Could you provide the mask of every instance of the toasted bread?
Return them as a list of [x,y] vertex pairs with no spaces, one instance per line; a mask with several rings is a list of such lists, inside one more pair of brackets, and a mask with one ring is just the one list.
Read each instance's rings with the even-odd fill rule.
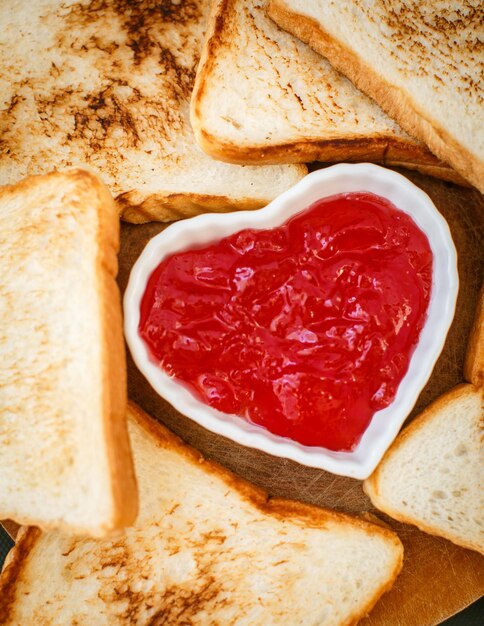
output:
[[335,68],[347,76],[357,87],[370,96],[411,135],[426,143],[435,155],[452,166],[462,177],[484,192],[484,133],[482,109],[482,59],[478,49],[483,17],[482,6],[462,0],[445,3],[428,0],[416,3],[351,0],[269,0],[269,15],[282,27],[298,37],[327,58]]
[[[110,540],[75,539],[56,532],[41,534],[35,528],[25,531],[7,560],[0,582],[0,592],[5,601],[0,613],[0,624],[134,624],[261,625],[298,623],[352,624],[367,613],[397,575],[402,564],[402,545],[394,532],[369,522],[293,501],[268,498],[265,492],[207,460],[134,406],[130,406],[130,430],[140,491],[140,514],[134,527],[126,530],[125,536]],[[49,577],[42,576],[48,563]]]
[[484,491],[482,487],[484,418],[483,391],[465,383],[453,389],[434,402],[399,435],[373,474],[364,483],[365,490],[376,507],[398,520],[415,525],[423,531],[446,538],[459,545],[484,553],[484,529],[482,524],[484,508]]
[[235,163],[278,163],[320,161],[374,161],[391,165],[401,165],[452,180],[461,179],[453,170],[433,156],[424,144],[411,138],[370,99],[359,91],[324,59],[305,44],[278,28],[265,12],[266,0],[217,0],[213,5],[191,102],[191,122],[199,145],[213,157]]
[[474,322],[469,339],[465,362],[464,374],[467,381],[472,383],[476,386],[484,386],[484,284],[479,294],[476,312]]
[[108,191],[92,174],[82,170],[28,178],[16,185],[0,188],[0,344],[0,519],[9,518],[20,523],[100,536],[134,521],[137,509],[137,495],[126,424],[126,371],[119,292],[116,284],[119,219],[115,205]]
[[5,0],[0,3],[0,63],[2,70],[0,81],[0,184],[13,183],[25,176],[85,163],[96,169],[116,197],[124,219],[134,222],[156,220],[167,221],[205,211],[259,208],[297,182],[307,171],[304,166],[234,167],[210,159],[197,147],[189,122],[189,102],[210,2],[206,0],[195,0],[179,3],[128,2],[87,0],[82,2],[74,1],[40,0],[34,3]]

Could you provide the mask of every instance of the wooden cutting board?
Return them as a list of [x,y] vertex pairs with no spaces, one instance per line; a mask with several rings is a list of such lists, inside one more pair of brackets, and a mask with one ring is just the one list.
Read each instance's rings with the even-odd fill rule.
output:
[[[363,626],[429,626],[437,624],[464,608],[484,594],[484,559],[478,553],[460,548],[445,540],[429,536],[410,526],[398,523],[375,510],[361,488],[361,481],[332,475],[324,471],[305,467],[291,461],[273,457],[261,452],[243,447],[204,429],[177,412],[156,394],[138,371],[128,354],[128,381],[130,397],[149,413],[161,421],[207,457],[217,461],[249,480],[265,488],[271,495],[291,498],[357,515],[366,514],[377,516],[395,530],[403,541],[405,552],[404,567],[392,590],[381,598],[369,617],[359,623]],[[428,384],[422,392],[410,419],[442,393],[463,380],[462,370],[466,344],[484,271],[484,198],[477,191],[459,187],[404,170],[399,170],[428,193],[449,224],[459,256],[460,287],[456,315],[443,352]],[[162,230],[165,226],[154,223],[137,226],[122,224],[119,282],[124,293],[131,267],[150,238]],[[14,537],[17,526],[7,522],[7,529]]]
[[[305,467],[291,461],[277,458],[239,445],[206,430],[175,411],[153,391],[128,356],[128,380],[130,397],[149,413],[161,421],[206,456],[219,462],[245,478],[265,488],[271,495],[291,498],[353,514],[369,513],[380,517],[399,534],[405,546],[405,562],[403,570],[392,590],[381,599],[369,617],[360,623],[365,626],[424,626],[436,624],[467,606],[484,594],[484,559],[474,552],[460,548],[445,540],[429,536],[410,526],[398,523],[375,510],[363,492],[360,481],[332,475],[324,471]],[[482,282],[484,263],[484,199],[477,191],[463,188],[404,170],[399,170],[428,193],[449,224],[459,256],[460,289],[455,319],[442,354],[428,384],[422,392],[409,420],[434,399],[453,386],[463,381],[463,363],[467,339],[472,322],[479,289]],[[126,286],[130,270],[148,240],[163,229],[163,225],[153,223],[139,226],[123,224],[119,280],[123,292]]]

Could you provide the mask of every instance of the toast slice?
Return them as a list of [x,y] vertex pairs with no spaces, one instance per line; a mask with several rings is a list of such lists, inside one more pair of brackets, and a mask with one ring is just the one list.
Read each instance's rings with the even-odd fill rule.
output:
[[[76,539],[54,532],[42,534],[35,529],[26,530],[9,556],[0,581],[0,592],[6,600],[0,618],[2,625],[42,623],[78,624],[134,624],[259,625],[317,623],[329,625],[351,624],[368,612],[382,593],[390,587],[402,564],[402,546],[397,536],[386,528],[362,520],[292,501],[268,498],[267,493],[207,460],[133,405],[130,409],[130,431],[140,492],[140,514],[134,527],[126,530],[125,536],[109,540]],[[44,575],[47,562],[49,569],[48,580]]]
[[464,374],[467,381],[472,383],[476,386],[484,386],[484,284],[479,294],[474,323],[470,334],[465,361]]
[[457,180],[457,173],[433,156],[424,144],[410,137],[369,98],[355,88],[352,83],[332,68],[328,62],[306,45],[279,28],[266,14],[266,0],[216,0],[213,5],[191,102],[191,122],[199,145],[213,157],[235,163],[276,163],[320,161],[374,161],[391,165],[401,165],[452,180]]
[[158,2],[76,1],[40,0],[36,2],[4,0],[0,4],[0,148],[0,184],[14,183],[25,176],[86,163],[96,169],[117,199],[124,219],[134,222],[167,221],[206,211],[259,208],[296,183],[307,171],[305,166],[235,167],[215,161],[197,147],[189,122],[189,101],[211,0],[192,0],[188,2]]
[[116,284],[119,219],[112,197],[94,175],[80,169],[28,178],[16,185],[0,188],[0,418],[0,519],[9,518],[20,523],[100,536],[134,521],[137,509],[137,493],[126,425],[126,371],[119,292]]
[[328,1],[320,0],[269,0],[269,15],[282,27],[298,37],[327,58],[335,68],[343,73],[360,89],[371,97],[410,134],[424,142],[435,155],[452,166],[462,177],[484,192],[484,140],[482,82],[482,55],[479,50],[479,39],[482,34],[482,6],[463,0],[455,0],[451,4],[426,0],[416,3],[351,0]]
[[467,384],[463,384],[446,393],[434,402],[399,435],[373,474],[364,482],[364,488],[375,506],[397,520],[415,525],[424,532],[444,537],[459,545],[484,553],[484,535],[483,520],[484,502],[483,473],[484,397],[483,390]]

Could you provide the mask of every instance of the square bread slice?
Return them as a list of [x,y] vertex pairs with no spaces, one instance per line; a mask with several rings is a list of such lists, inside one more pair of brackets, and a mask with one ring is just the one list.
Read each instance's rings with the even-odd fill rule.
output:
[[400,434],[385,455],[374,473],[364,483],[365,490],[375,506],[397,520],[415,525],[425,532],[443,537],[459,545],[484,553],[484,389],[465,384],[454,388],[436,400]]
[[301,179],[308,170],[302,164],[259,167],[237,167],[212,160],[197,146],[189,122],[189,102],[211,0],[192,0],[188,2],[156,2],[141,0],[134,2],[59,0],[1,0],[0,5],[0,143],[0,184],[12,184],[25,176],[87,163],[99,173],[117,199],[124,219],[134,222],[167,221],[206,211],[260,208]]
[[269,0],[269,14],[279,25],[299,38],[328,59],[335,68],[344,74],[360,89],[371,97],[410,134],[424,142],[434,154],[454,168],[462,177],[484,192],[484,146],[482,37],[484,16],[482,3],[465,0],[442,1],[426,0],[405,3],[389,0]]
[[0,188],[0,435],[0,519],[10,518],[20,523],[98,536],[133,522],[137,509],[137,494],[126,424],[126,371],[119,292],[116,284],[119,219],[116,207],[107,189],[90,172],[78,170],[28,178],[16,185]]
[[324,624],[328,626],[353,624],[370,610],[382,593],[391,586],[402,565],[403,548],[397,536],[389,529],[358,519],[289,500],[269,499],[265,492],[204,458],[132,404],[130,408],[130,431],[140,492],[140,514],[134,527],[126,529],[126,535],[108,540],[76,539],[57,532],[41,533],[35,529],[26,529],[8,559],[0,580],[0,595],[5,599],[0,610],[0,622],[6,626],[33,624],[75,624],[79,626],[141,624],[168,624],[262,626],[296,624]]
[[435,157],[424,144],[409,136],[371,100],[308,46],[281,29],[266,15],[266,0],[216,0],[213,5],[191,103],[191,121],[199,145],[211,156],[234,163],[278,163],[320,161],[373,161],[391,165],[401,165],[452,180],[460,179],[454,171]]

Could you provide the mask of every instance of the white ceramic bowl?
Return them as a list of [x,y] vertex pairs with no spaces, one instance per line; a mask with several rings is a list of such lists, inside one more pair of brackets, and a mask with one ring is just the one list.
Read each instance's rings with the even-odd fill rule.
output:
[[[430,376],[442,348],[453,317],[458,289],[457,261],[455,248],[447,224],[427,195],[402,175],[372,164],[339,164],[310,174],[263,209],[222,214],[206,214],[175,223],[153,238],[147,245],[133,267],[124,297],[125,335],[134,361],[155,390],[181,413],[208,429],[244,445],[338,474],[364,479],[370,475],[397,434]],[[141,300],[150,274],[165,257],[193,246],[205,245],[246,228],[262,229],[278,226],[319,199],[336,194],[357,191],[368,191],[384,197],[410,216],[428,237],[434,258],[432,291],[427,318],[406,374],[391,405],[376,413],[357,447],[351,452],[335,452],[319,447],[310,447],[271,433],[237,416],[220,413],[197,399],[182,385],[162,371],[151,359],[146,345],[138,333]]]

